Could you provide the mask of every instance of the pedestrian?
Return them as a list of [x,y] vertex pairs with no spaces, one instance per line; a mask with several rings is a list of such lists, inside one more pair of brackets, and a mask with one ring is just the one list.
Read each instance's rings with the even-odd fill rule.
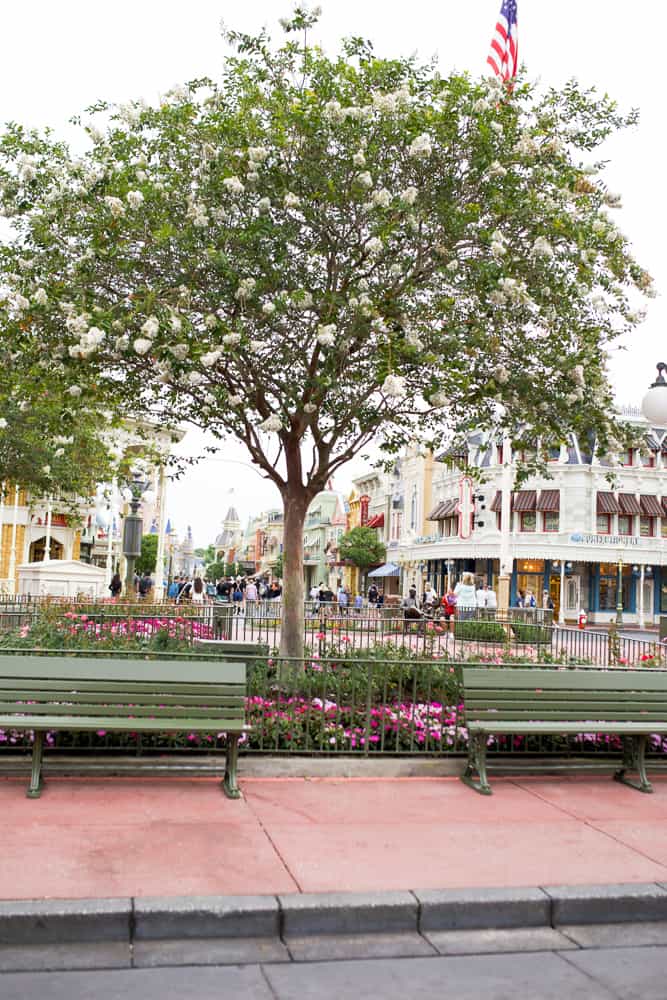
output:
[[181,575],[180,588],[177,597],[177,603],[180,603],[190,598],[192,591],[192,584],[185,575]]
[[519,608],[524,608],[525,604],[526,595],[524,589],[519,589],[517,593],[516,606]]
[[360,616],[363,608],[363,596],[359,593],[357,593],[354,599],[354,607],[355,615]]
[[484,584],[480,581],[478,587],[476,591],[476,597],[477,607],[483,609],[487,608],[487,594],[488,586]]
[[377,603],[378,597],[378,589],[374,582],[369,587],[367,596],[369,605],[372,609]]
[[419,609],[419,603],[417,597],[417,592],[416,587],[411,586],[407,596],[403,598],[400,605],[404,613],[404,631],[410,621],[419,621],[422,617],[422,613]]
[[542,610],[553,610],[554,606],[554,603],[549,591],[544,589],[542,600]]
[[341,585],[338,590],[337,595],[338,606],[340,615],[344,615],[347,613],[348,601],[348,595],[345,589],[341,583]]
[[251,579],[248,583],[245,590],[246,614],[254,615],[258,598],[258,591],[256,583],[254,579]]
[[138,594],[140,598],[146,600],[153,586],[153,582],[147,570],[141,577],[138,584]]
[[234,606],[234,614],[240,615],[244,598],[244,593],[241,587],[240,580],[235,583],[233,592],[232,593],[232,599]]
[[474,617],[474,612],[477,606],[477,600],[473,573],[467,572],[462,575],[461,580],[455,585],[454,592],[457,597],[457,612],[462,620]]
[[216,587],[216,594],[219,599],[225,602],[229,602],[230,596],[230,582],[225,578],[223,577],[218,580]]
[[180,587],[180,577],[175,577],[169,584],[167,591],[167,597],[170,599],[175,600],[178,595]]
[[492,587],[485,585],[486,595],[486,604],[487,610],[497,610],[497,597],[495,592]]
[[425,586],[423,597],[423,605],[426,611],[432,611],[438,600],[436,591],[428,581]]
[[202,604],[204,600],[204,584],[202,579],[200,576],[196,576],[193,581],[192,588],[192,597],[193,603]]
[[113,576],[109,585],[109,589],[111,593],[111,597],[115,599],[119,596],[122,590],[122,583],[120,575],[117,571]]
[[379,588],[377,597],[376,606],[378,610],[384,606],[384,599],[385,597],[383,588]]
[[445,594],[442,599],[442,614],[446,622],[449,622],[449,629],[452,634],[455,630],[455,620],[457,603],[458,599],[451,585],[448,586]]
[[282,589],[278,581],[274,580],[271,584],[269,589],[268,598],[271,600],[277,600],[281,598],[282,593]]
[[534,595],[531,590],[527,590],[525,596],[523,606],[525,608],[536,608],[536,600]]

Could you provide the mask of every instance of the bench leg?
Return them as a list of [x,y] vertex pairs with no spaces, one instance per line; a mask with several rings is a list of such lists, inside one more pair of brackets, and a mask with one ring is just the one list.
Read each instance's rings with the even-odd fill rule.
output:
[[26,794],[30,798],[35,798],[40,797],[43,786],[41,770],[42,766],[43,732],[35,730],[32,754],[32,767],[30,784]]
[[[469,735],[469,746],[467,766],[461,778],[462,782],[481,794],[491,795],[492,791],[487,778],[486,767],[486,733],[474,733]],[[474,781],[475,771],[479,776],[479,782]]]
[[[623,737],[623,763],[621,768],[614,773],[614,779],[640,791],[647,793],[653,792],[653,788],[647,777],[645,765],[645,752],[648,738],[645,734],[640,736]],[[638,782],[626,778],[626,771],[636,771],[639,777]]]
[[223,782],[223,789],[226,796],[233,799],[240,798],[241,794],[237,784],[237,767],[239,734],[228,734],[227,741],[226,764],[225,774]]

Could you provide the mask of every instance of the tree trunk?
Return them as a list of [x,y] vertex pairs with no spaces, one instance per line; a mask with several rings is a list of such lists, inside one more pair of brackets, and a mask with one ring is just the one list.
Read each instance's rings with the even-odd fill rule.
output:
[[300,484],[296,487],[288,485],[283,497],[284,508],[282,614],[280,656],[302,658],[304,654],[304,581],[303,558],[303,530],[309,499],[307,489]]

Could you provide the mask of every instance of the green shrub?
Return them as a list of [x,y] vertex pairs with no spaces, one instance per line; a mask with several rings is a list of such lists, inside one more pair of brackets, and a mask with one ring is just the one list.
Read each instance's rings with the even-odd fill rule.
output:
[[465,620],[455,622],[455,638],[461,640],[485,642],[504,643],[507,638],[506,632],[502,624],[492,621]]
[[537,625],[513,622],[512,627],[516,641],[519,643],[524,643],[533,645],[542,644],[551,644],[552,634],[552,630],[546,627]]

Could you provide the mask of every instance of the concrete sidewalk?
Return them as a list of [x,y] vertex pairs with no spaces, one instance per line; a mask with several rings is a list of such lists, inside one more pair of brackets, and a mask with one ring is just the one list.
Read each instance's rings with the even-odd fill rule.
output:
[[0,811],[4,818],[0,876],[1,897],[7,900],[174,896],[236,896],[340,891],[365,892],[392,890],[667,882],[667,779],[654,777],[655,794],[647,796],[602,777],[493,778],[494,796],[479,797],[453,777],[369,778],[242,778],[243,799],[227,801],[214,777],[103,777],[67,778],[48,777],[47,783],[41,800],[25,799],[26,778],[0,778]]

